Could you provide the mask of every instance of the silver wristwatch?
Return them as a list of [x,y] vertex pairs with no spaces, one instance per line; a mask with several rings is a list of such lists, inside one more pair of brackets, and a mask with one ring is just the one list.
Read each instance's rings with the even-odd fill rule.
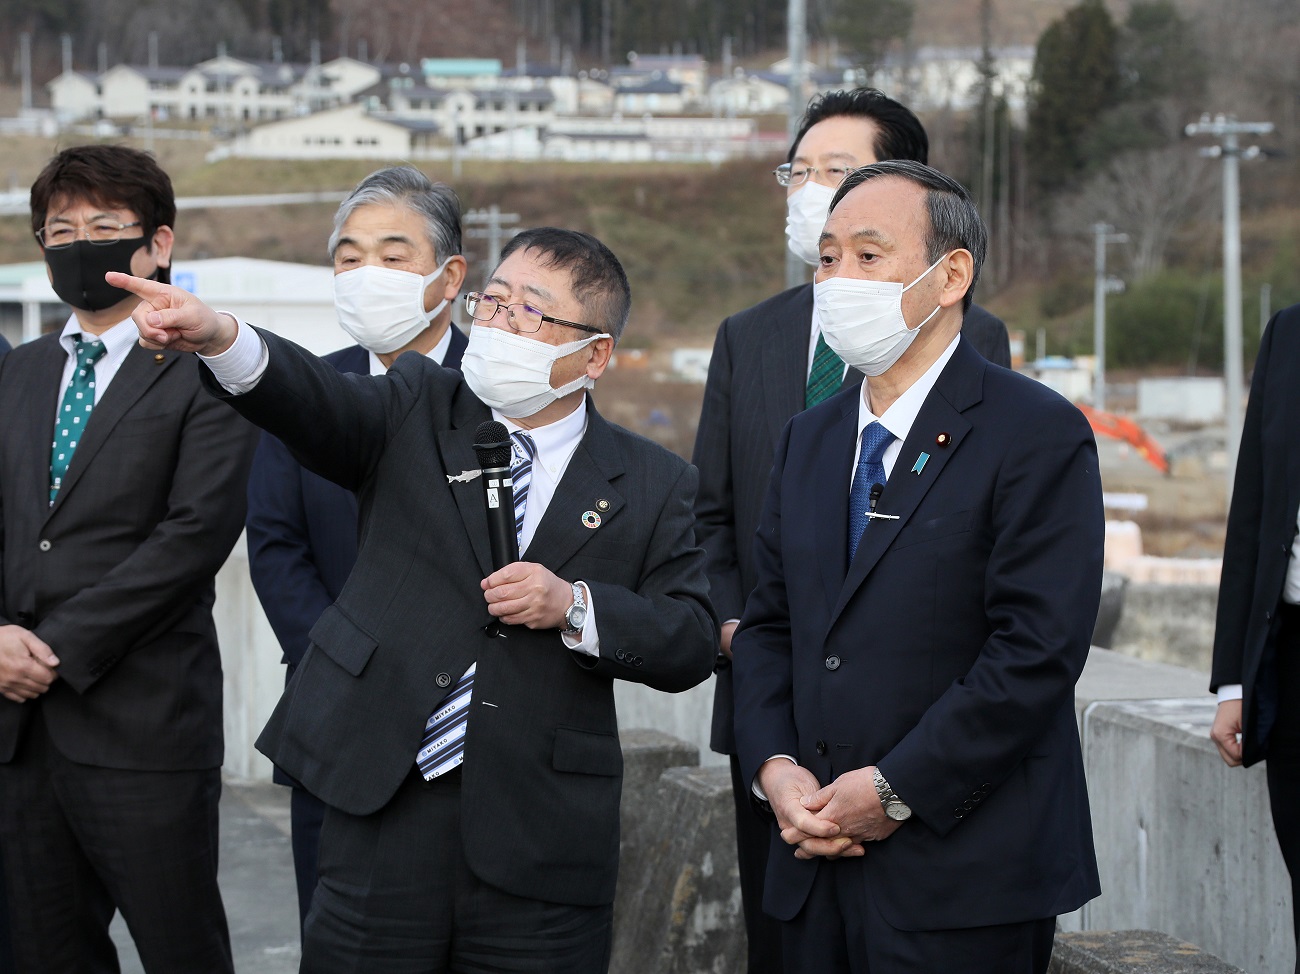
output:
[[882,806],[887,816],[891,819],[897,821],[904,821],[910,818],[912,814],[912,809],[897,796],[878,768],[873,768],[873,783]]
[[562,631],[569,635],[576,635],[583,629],[587,616],[587,608],[584,593],[583,586],[576,582],[572,584],[573,603],[565,613],[565,627]]

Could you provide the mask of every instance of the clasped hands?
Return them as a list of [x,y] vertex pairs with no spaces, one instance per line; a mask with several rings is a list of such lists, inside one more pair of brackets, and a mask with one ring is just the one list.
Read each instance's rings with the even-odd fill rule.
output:
[[0,696],[19,704],[44,694],[58,677],[57,668],[60,661],[46,643],[29,630],[17,625],[0,626]]
[[902,823],[889,818],[884,812],[873,782],[873,766],[847,772],[823,788],[811,771],[784,758],[772,758],[760,768],[758,780],[776,817],[783,841],[796,847],[794,855],[799,859],[852,857],[865,855],[864,842],[883,840],[894,833]]

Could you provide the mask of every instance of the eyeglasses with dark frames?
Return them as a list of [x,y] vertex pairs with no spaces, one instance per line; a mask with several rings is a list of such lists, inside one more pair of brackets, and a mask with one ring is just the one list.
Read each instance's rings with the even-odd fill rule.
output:
[[524,303],[503,304],[499,299],[482,292],[469,292],[463,297],[468,314],[476,321],[491,321],[503,308],[507,313],[506,319],[510,328],[518,333],[531,334],[538,332],[543,322],[547,322],[572,327],[591,334],[604,335],[604,330],[587,325],[550,316]]

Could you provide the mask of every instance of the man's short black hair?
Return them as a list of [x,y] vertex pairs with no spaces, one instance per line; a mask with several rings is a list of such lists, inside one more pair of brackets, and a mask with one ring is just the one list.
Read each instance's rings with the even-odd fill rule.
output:
[[963,311],[969,310],[987,251],[987,230],[967,189],[959,182],[938,170],[912,160],[890,160],[858,168],[848,173],[840,184],[830,204],[832,213],[849,192],[871,179],[891,176],[907,180],[925,190],[929,225],[925,236],[926,260],[932,264],[953,249],[966,249],[973,257],[972,280],[963,299]]
[[550,227],[542,227],[523,231],[514,236],[501,251],[499,264],[518,251],[534,251],[541,256],[543,266],[569,271],[574,295],[592,320],[585,322],[599,328],[619,340],[627,322],[630,309],[630,287],[622,265],[610,249],[592,235],[580,231]]
[[[31,225],[33,233],[40,232],[51,206],[67,200],[81,199],[110,208],[128,208],[136,214],[141,224],[145,244],[151,246],[152,237],[160,226],[174,227],[176,214],[175,197],[170,179],[151,154],[121,145],[83,145],[65,149],[53,157],[33,183],[30,195]],[[159,267],[158,280],[170,283],[169,268]]]
[[875,123],[877,131],[873,146],[877,160],[905,159],[927,164],[929,144],[925,129],[915,114],[904,105],[875,88],[859,87],[849,90],[839,90],[817,94],[810,100],[799,129],[789,149],[787,162],[792,162],[799,144],[809,129],[819,122],[831,117],[848,116],[865,118]]

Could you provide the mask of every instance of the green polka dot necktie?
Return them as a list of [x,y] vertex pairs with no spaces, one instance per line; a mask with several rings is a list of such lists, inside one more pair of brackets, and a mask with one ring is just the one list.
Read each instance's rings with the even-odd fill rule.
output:
[[95,364],[106,352],[106,346],[99,340],[88,341],[76,340],[75,345],[77,360],[70,383],[65,391],[54,430],[50,472],[50,504],[54,503],[67,471],[73,454],[82,435],[94,406],[95,394]]
[[805,408],[809,408],[821,402],[839,390],[844,378],[844,362],[828,345],[823,335],[819,335],[806,388]]

